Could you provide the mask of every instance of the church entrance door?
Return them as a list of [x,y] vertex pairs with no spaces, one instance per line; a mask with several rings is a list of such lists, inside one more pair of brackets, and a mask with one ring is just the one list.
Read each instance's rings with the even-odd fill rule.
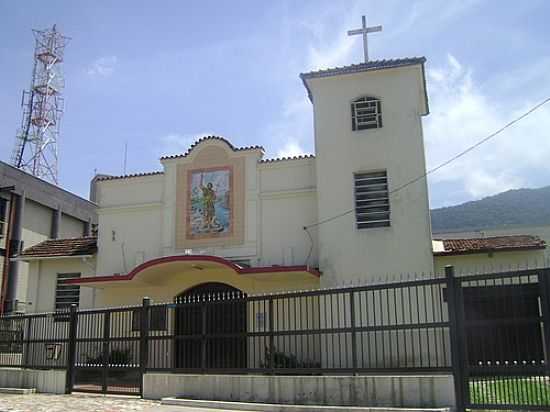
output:
[[[246,301],[241,298],[245,296],[241,291],[223,283],[205,283],[188,290],[176,297],[175,330],[178,337],[175,341],[175,363],[177,369],[216,369],[220,371],[246,368],[247,344],[243,334],[247,331]],[[239,296],[239,299],[228,299],[229,296]]]

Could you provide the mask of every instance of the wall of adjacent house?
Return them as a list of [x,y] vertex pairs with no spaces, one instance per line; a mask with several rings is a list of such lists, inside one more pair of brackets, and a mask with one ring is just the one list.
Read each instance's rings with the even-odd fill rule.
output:
[[[28,263],[29,270],[28,285],[27,289],[29,294],[25,297],[27,304],[27,312],[50,312],[55,310],[55,294],[56,290],[57,274],[64,273],[80,273],[82,277],[95,275],[95,258],[89,258],[85,260],[81,258],[65,258],[61,259],[56,259],[34,260]],[[96,290],[86,287],[80,287],[80,301],[79,308],[91,308],[96,307],[95,302]]]
[[[317,228],[319,239],[319,266],[324,275],[322,282],[325,286],[336,285],[358,279],[367,279],[392,274],[421,272],[429,272],[433,270],[427,182],[423,178],[390,198],[391,227],[360,229],[355,228],[353,173],[387,170],[390,192],[426,171],[421,115],[425,113],[424,88],[421,65],[312,79],[307,81],[311,89],[314,114],[318,215],[319,221],[350,211],[346,214]],[[352,131],[350,105],[353,100],[365,95],[379,97],[382,105],[383,128]]]
[[59,228],[58,238],[74,238],[84,236],[85,222],[82,221],[67,214],[62,213],[61,220]]
[[488,273],[507,271],[537,267],[541,267],[545,261],[546,250],[527,250],[523,251],[505,251],[489,253],[481,253],[445,256],[434,256],[434,268],[436,272],[442,274],[446,265],[450,265],[454,266],[456,274],[465,274]]
[[[24,216],[22,228],[22,233],[23,247],[28,248],[50,238],[52,234],[52,229],[54,210],[31,200],[27,199],[24,208]],[[25,262],[19,261],[18,266],[17,286],[16,299],[20,302],[18,310],[25,310],[30,308],[25,303],[27,298],[29,279],[29,264]],[[71,216],[66,214],[62,214],[59,229],[58,238],[74,238],[83,236],[84,226],[84,222]]]

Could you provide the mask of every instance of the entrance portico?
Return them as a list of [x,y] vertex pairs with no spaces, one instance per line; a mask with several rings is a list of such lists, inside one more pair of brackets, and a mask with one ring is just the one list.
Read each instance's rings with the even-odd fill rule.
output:
[[96,288],[98,292],[96,304],[105,307],[122,305],[139,304],[144,296],[150,297],[155,302],[169,302],[193,288],[205,283],[217,283],[224,284],[248,294],[264,293],[291,290],[306,290],[319,288],[319,271],[304,265],[283,266],[243,267],[222,257],[207,255],[174,255],[152,259],[137,266],[126,275],[91,276],[68,280],[64,284],[78,284],[84,287]]

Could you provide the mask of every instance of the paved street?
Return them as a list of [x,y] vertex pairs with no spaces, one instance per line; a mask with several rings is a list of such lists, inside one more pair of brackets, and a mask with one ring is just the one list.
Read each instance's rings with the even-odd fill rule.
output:
[[12,395],[0,394],[0,412],[64,412],[68,411],[89,412],[202,412],[216,412],[212,409],[194,408],[188,408],[173,406],[161,406],[159,402],[143,400],[129,397],[91,395],[83,395],[79,394],[67,395],[33,394],[35,395]]

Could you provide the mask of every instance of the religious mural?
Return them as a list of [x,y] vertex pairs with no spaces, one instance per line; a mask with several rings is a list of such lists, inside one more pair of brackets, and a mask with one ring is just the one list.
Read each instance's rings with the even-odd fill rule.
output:
[[187,231],[188,238],[205,238],[226,236],[231,235],[233,222],[232,187],[233,179],[231,167],[224,167],[222,168],[198,169],[188,171],[188,218]]

